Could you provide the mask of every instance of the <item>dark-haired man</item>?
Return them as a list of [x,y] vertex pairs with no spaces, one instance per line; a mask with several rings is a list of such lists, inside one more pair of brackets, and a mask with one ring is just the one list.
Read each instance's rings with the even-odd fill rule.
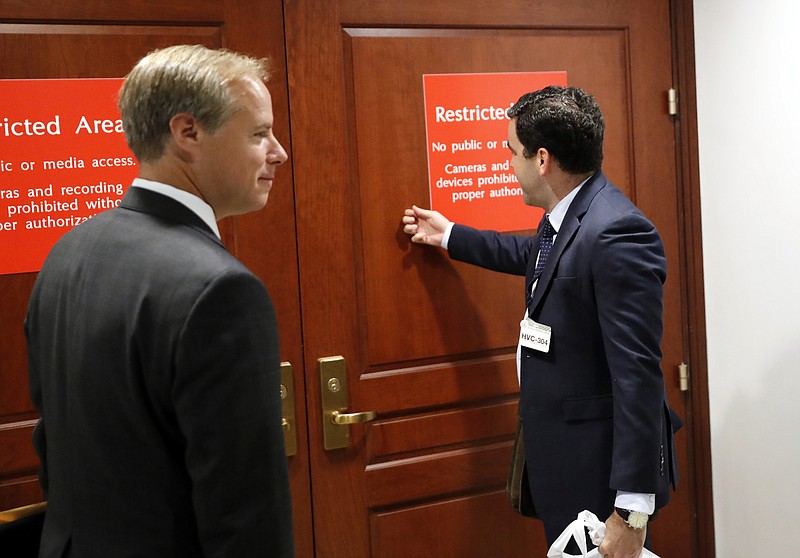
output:
[[550,87],[524,95],[508,110],[510,159],[527,204],[546,210],[536,237],[497,234],[452,223],[439,213],[412,206],[403,217],[404,229],[413,242],[445,247],[452,258],[497,271],[526,276],[525,305],[518,352],[521,387],[520,412],[523,427],[529,485],[537,515],[542,520],[550,544],[584,508],[606,519],[606,538],[599,552],[610,558],[638,558],[646,539],[648,517],[667,503],[677,478],[672,442],[672,426],[661,372],[662,300],[667,267],[661,238],[653,225],[602,173],[604,121],[595,99],[578,88]]

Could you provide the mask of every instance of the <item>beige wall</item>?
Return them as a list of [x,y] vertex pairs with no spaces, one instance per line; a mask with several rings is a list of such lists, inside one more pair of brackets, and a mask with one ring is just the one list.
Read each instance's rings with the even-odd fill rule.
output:
[[800,551],[794,522],[800,489],[800,405],[797,401],[800,381],[800,134],[800,3],[795,0],[694,0],[700,165],[715,517],[718,558],[770,557],[769,548],[781,549],[787,556]]

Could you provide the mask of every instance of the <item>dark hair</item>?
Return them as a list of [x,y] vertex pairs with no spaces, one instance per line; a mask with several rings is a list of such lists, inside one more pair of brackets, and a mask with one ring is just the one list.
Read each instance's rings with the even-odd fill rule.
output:
[[603,147],[604,123],[601,111],[594,98],[579,88],[571,87],[550,86],[540,90],[523,95],[506,113],[511,119],[516,118],[516,134],[524,148],[524,156],[529,159],[541,148],[547,149],[564,171],[575,174],[600,171],[603,159]]

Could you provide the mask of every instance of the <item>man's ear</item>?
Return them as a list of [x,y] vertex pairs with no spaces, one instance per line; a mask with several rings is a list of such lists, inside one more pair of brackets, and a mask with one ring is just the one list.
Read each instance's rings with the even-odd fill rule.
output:
[[169,124],[172,141],[174,145],[181,154],[188,155],[194,153],[197,147],[198,143],[200,128],[199,124],[195,117],[187,113],[178,113],[171,118]]
[[546,148],[539,148],[535,155],[534,159],[540,175],[546,175],[550,170],[550,166],[553,162],[552,156]]

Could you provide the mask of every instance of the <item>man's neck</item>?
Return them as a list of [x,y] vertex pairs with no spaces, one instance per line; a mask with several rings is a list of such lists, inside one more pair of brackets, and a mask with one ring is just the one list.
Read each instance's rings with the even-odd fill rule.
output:
[[190,178],[182,168],[164,164],[160,160],[153,163],[140,163],[140,169],[139,176],[144,179],[162,183],[187,192],[194,195],[207,202],[204,197],[195,186]]
[[553,197],[544,209],[548,213],[552,212],[553,208],[571,192],[588,178],[594,174],[593,172],[577,174],[561,173],[550,180],[551,189],[553,193]]

